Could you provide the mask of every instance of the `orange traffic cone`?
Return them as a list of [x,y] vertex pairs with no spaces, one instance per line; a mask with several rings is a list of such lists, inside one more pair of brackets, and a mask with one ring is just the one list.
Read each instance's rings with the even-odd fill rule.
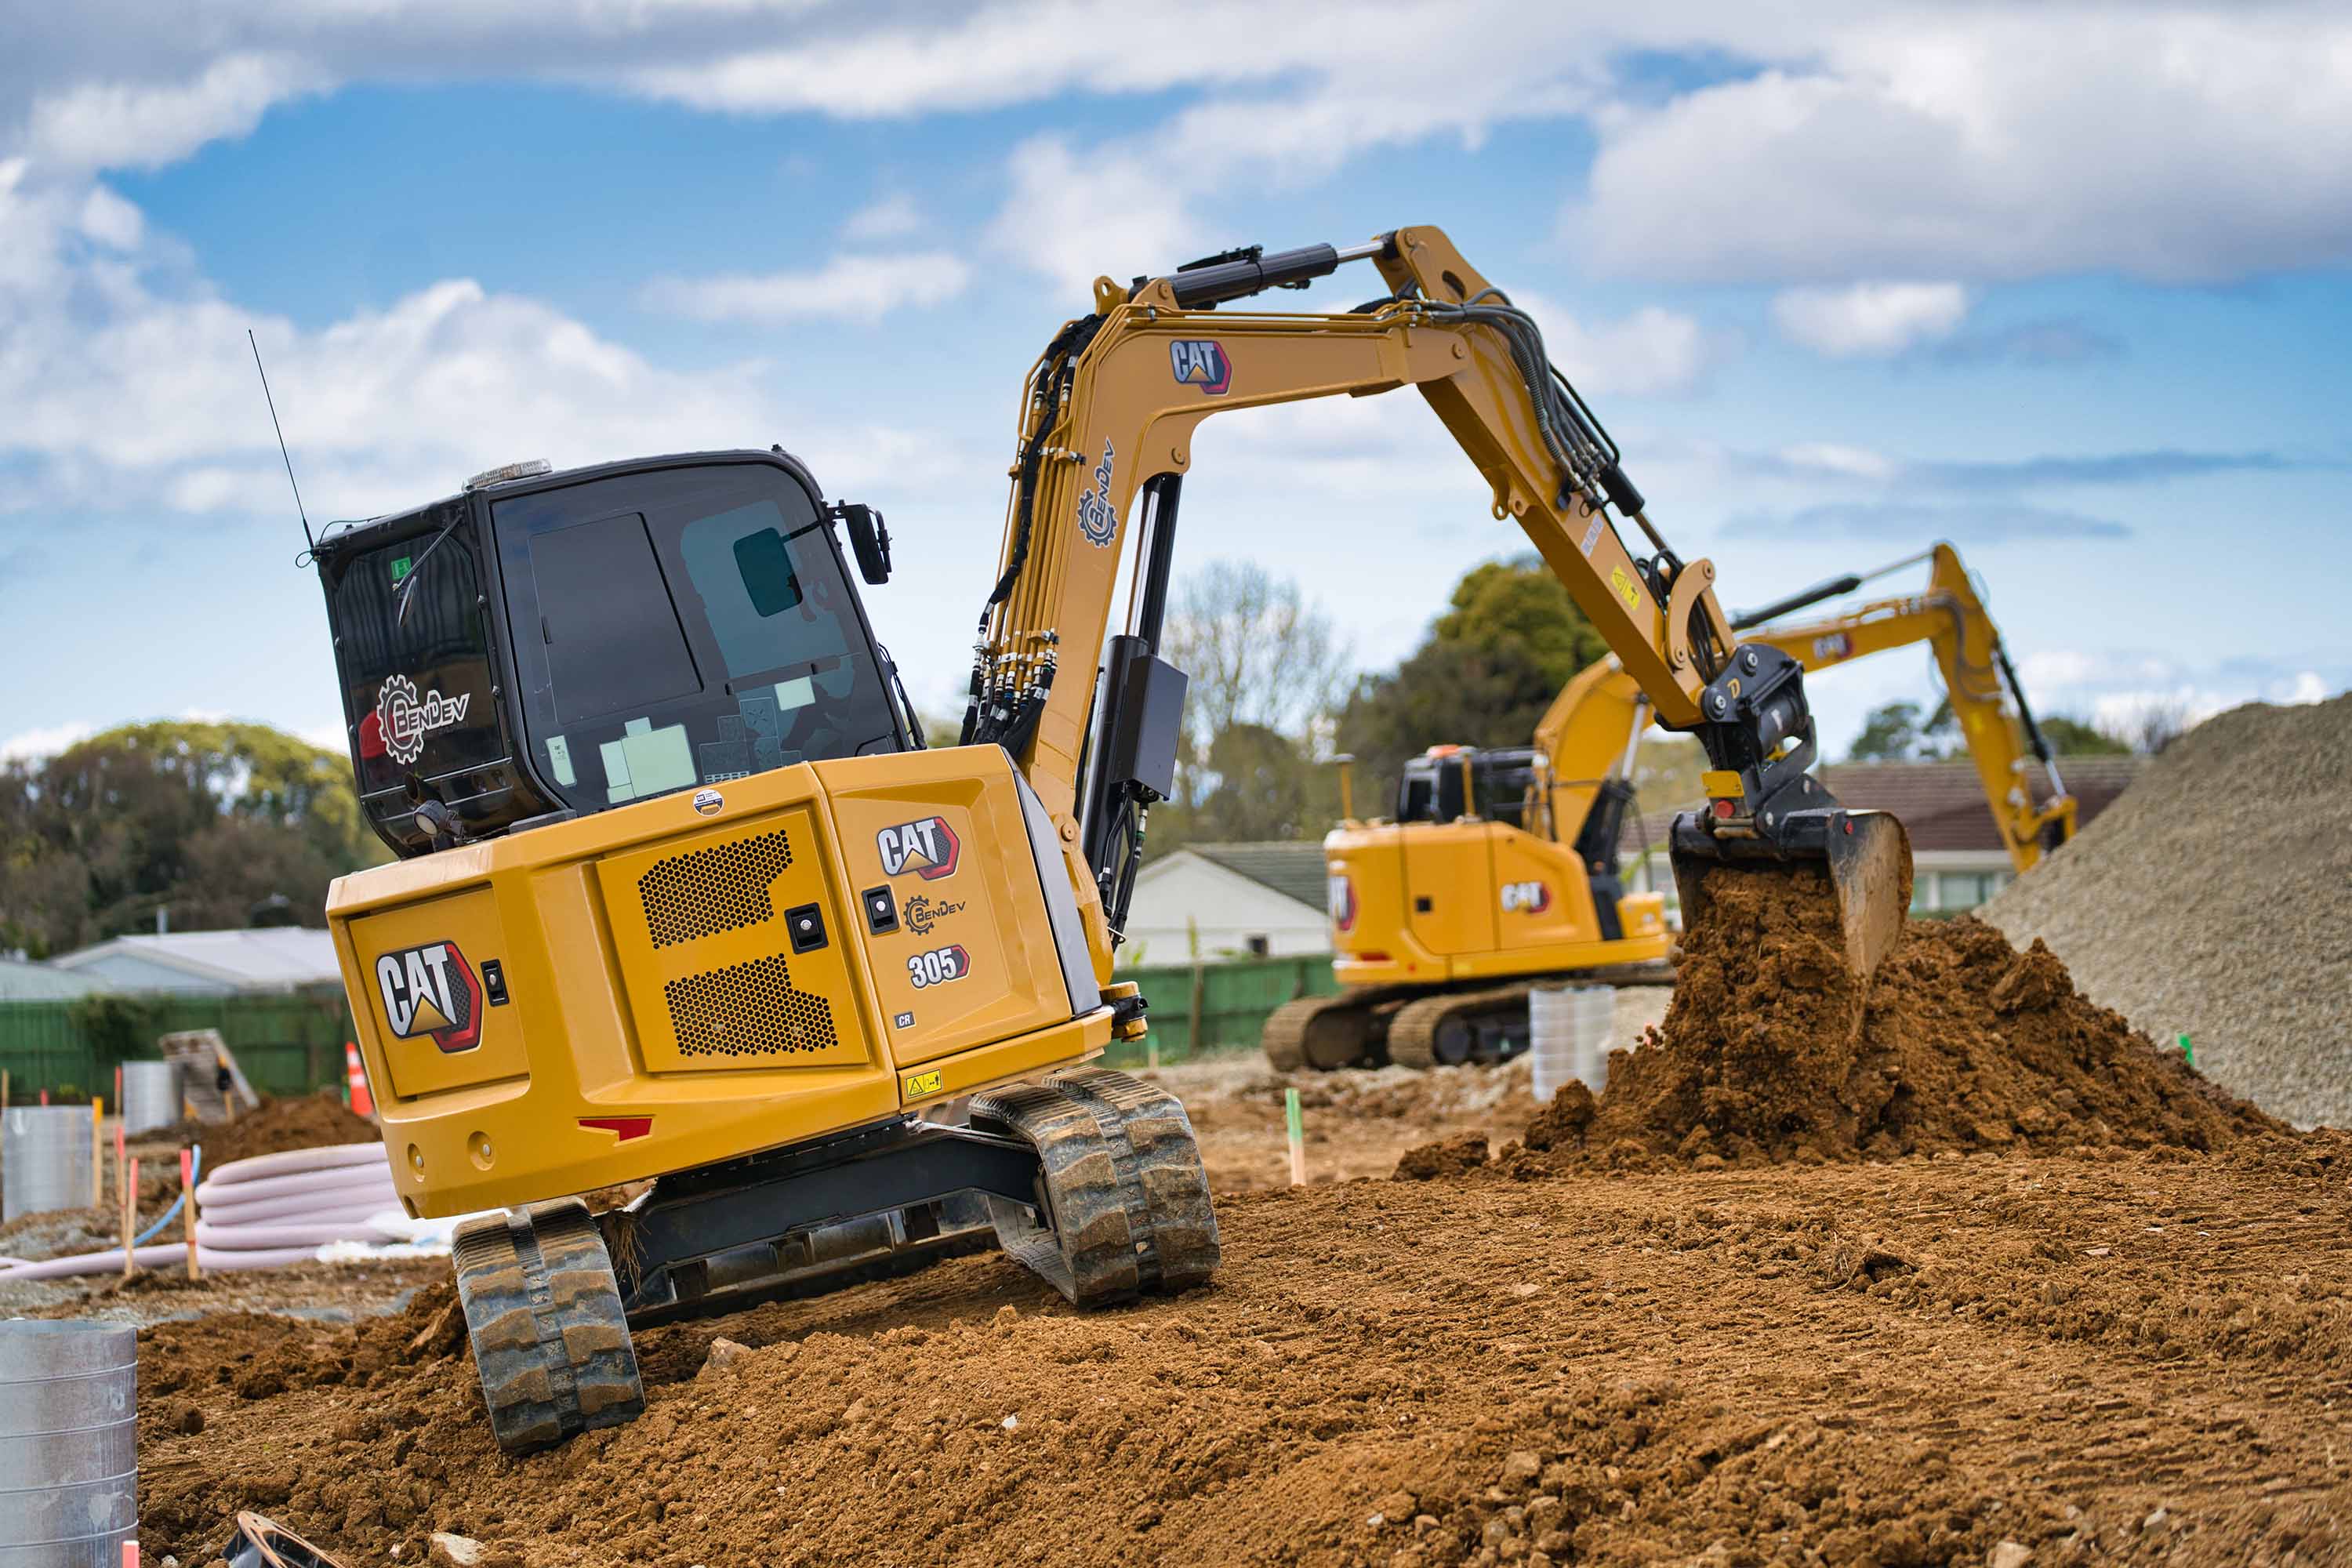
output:
[[361,1056],[354,1042],[346,1042],[347,1087],[347,1103],[355,1113],[362,1117],[373,1118],[374,1110]]

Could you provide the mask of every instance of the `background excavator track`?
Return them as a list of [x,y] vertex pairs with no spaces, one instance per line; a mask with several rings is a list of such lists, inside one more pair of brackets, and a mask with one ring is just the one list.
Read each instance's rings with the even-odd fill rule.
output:
[[1421,997],[1399,1008],[1390,1022],[1387,1039],[1389,1060],[1397,1065],[1423,1069],[1442,1064],[1454,1067],[1478,1057],[1478,1035],[1483,1027],[1518,1025],[1518,1047],[1492,1053],[1493,1059],[1505,1059],[1524,1050],[1529,994],[1534,983],[1523,980],[1510,984]]
[[1304,1067],[1330,1070],[1379,1059],[1381,1031],[1392,1004],[1412,993],[1402,987],[1367,987],[1347,990],[1336,994],[1299,997],[1274,1010],[1262,1028],[1261,1044],[1270,1065],[1277,1071],[1293,1071]]

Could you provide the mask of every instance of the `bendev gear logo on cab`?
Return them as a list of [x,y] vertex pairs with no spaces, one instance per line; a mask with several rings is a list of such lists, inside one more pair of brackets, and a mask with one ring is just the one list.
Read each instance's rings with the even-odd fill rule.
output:
[[935,880],[954,874],[960,856],[960,841],[942,816],[936,816],[880,830],[877,836],[877,849],[886,875],[894,877],[911,871],[926,880]]
[[417,760],[430,733],[463,723],[470,702],[471,692],[450,698],[435,689],[420,697],[415,685],[405,676],[394,675],[383,683],[373,710],[361,725],[362,755],[386,754],[394,764],[405,767]]
[[384,953],[375,961],[375,973],[390,1031],[401,1039],[430,1038],[444,1054],[466,1051],[479,1044],[483,994],[479,980],[455,942],[437,942]]

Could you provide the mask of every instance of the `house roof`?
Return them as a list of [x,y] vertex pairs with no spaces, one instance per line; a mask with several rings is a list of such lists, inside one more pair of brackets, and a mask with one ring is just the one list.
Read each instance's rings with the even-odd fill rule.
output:
[[13,959],[0,959],[0,1001],[33,1001],[71,999],[102,988],[99,982],[48,964]]
[[1200,843],[1185,846],[1183,850],[1273,889],[1282,895],[1320,912],[1326,907],[1328,882],[1324,853],[1319,840]]
[[177,932],[119,937],[54,959],[55,968],[70,971],[92,967],[116,956],[128,956],[195,977],[245,990],[276,990],[311,984],[340,984],[341,976],[330,933],[321,930],[283,927],[268,929]]
[[[1818,770],[1822,781],[1847,807],[1889,811],[1903,822],[1915,852],[2001,851],[2006,847],[1971,763],[1964,761],[1836,763]],[[2077,829],[2089,824],[2128,786],[2147,760],[2136,755],[2062,756],[2059,772],[2078,803]],[[1673,816],[1701,804],[1695,800],[1687,805],[1628,819],[1620,841],[1620,853],[1639,853],[1644,846],[1663,849]],[[2044,769],[2033,763],[2029,770],[2036,797],[2046,796],[2049,787]]]

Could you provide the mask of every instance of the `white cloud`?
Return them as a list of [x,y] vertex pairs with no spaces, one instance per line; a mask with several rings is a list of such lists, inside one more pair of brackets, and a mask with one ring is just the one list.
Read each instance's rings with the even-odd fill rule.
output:
[[924,220],[913,199],[902,193],[885,196],[853,214],[844,226],[843,236],[851,241],[868,242],[903,238],[922,229]]
[[1526,289],[1509,290],[1512,300],[1536,319],[1550,358],[1581,392],[1591,395],[1647,395],[1687,391],[1699,383],[1718,356],[1720,345],[1711,340],[1694,316],[1654,306],[1643,307],[1621,319],[1595,321],[1578,316],[1544,296]]
[[144,235],[136,209],[110,195],[100,205],[105,244],[89,237],[88,192],[12,182],[0,172],[0,458],[18,471],[0,499],[0,514],[64,505],[83,511],[280,516],[287,505],[284,476],[244,334],[255,330],[307,496],[324,517],[364,515],[446,492],[471,471],[526,456],[575,463],[631,452],[764,445],[787,431],[826,457],[819,471],[829,485],[889,475],[895,483],[921,485],[942,471],[942,442],[780,403],[754,361],[684,373],[667,370],[538,300],[488,291],[473,279],[449,279],[314,331],[235,306],[185,270],[174,247]]
[[1094,277],[1124,262],[1132,271],[1167,269],[1206,247],[1200,221],[1187,207],[1184,186],[1151,158],[1116,147],[1094,150],[1082,158],[1064,137],[1046,135],[1024,142],[1007,163],[1013,190],[990,226],[987,237],[992,248],[1057,282],[1073,310],[1090,305],[1089,287]]
[[1968,289],[1952,282],[1863,282],[1843,289],[1800,288],[1782,291],[1771,301],[1771,316],[1778,330],[1789,340],[1832,358],[1883,357],[1949,336],[1966,318],[1971,302]]
[[159,167],[181,159],[210,141],[247,133],[268,108],[299,92],[321,89],[330,83],[322,72],[295,57],[278,53],[238,53],[215,58],[191,79],[156,84],[95,80],[68,85],[61,91],[33,99],[24,140],[30,155],[47,167],[89,170]]
[[2192,724],[2250,701],[2301,706],[2322,701],[2344,689],[2352,671],[2338,667],[2332,677],[2315,668],[2260,659],[2236,658],[2215,664],[2192,663],[2150,650],[2042,648],[2027,651],[2018,661],[2019,673],[2037,710],[2079,717],[2118,735],[2132,735],[2152,716]]
[[1601,141],[1584,196],[1570,204],[1562,229],[1601,266],[1644,278],[1837,280],[1856,276],[1942,275],[1985,280],[2106,268],[2160,280],[2210,280],[2345,260],[2352,244],[2352,18],[2338,8],[2288,6],[2207,11],[2079,5],[1890,8],[1865,18],[1808,16],[1752,56],[1768,68],[1644,105],[1616,103],[1597,120]]
[[95,733],[96,726],[85,721],[70,721],[57,725],[29,729],[0,741],[0,763],[15,761],[33,761],[56,754]]
[[1792,468],[1841,477],[1882,481],[1896,478],[1902,465],[1884,453],[1840,443],[1818,442],[1799,444],[1784,449],[1779,456]]
[[655,279],[643,292],[649,308],[707,321],[736,321],[773,322],[813,318],[839,318],[871,322],[904,307],[934,307],[960,295],[969,284],[971,269],[962,259],[943,251],[889,255],[842,254],[817,270]]
[[[712,111],[863,120],[966,112],[1066,98],[1186,94],[1185,105],[1145,134],[1060,144],[1095,222],[1128,229],[1134,200],[1161,210],[1145,226],[1161,243],[1208,226],[1198,209],[1240,193],[1281,194],[1378,149],[1454,142],[1467,153],[1541,121],[1584,121],[1600,151],[1562,225],[1563,242],[1590,262],[1630,274],[1844,284],[1857,276],[1983,280],[2090,268],[2200,281],[2345,260],[2352,240],[2352,19],[2340,7],[1885,3],[1826,0],[1796,10],[1711,3],[1632,9],[1597,0],[1204,0],[1150,48],[1105,47],[1132,16],[1118,0],[969,0],[899,8],[822,0],[422,0],[410,5],[231,0],[192,9],[83,0],[15,16],[0,75],[0,158],[24,153],[53,170],[154,166],[250,128],[269,105],[342,81],[551,80],[610,88]],[[1005,226],[1058,279],[1078,268],[1019,213],[1061,210],[1018,166]],[[1701,86],[1661,85],[1659,58],[1708,61]]]

